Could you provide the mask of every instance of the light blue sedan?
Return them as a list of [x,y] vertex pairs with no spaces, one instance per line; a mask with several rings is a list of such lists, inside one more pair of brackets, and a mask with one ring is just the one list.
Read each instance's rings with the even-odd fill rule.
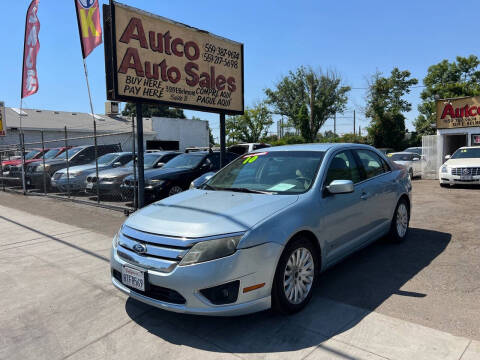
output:
[[370,146],[354,144],[308,144],[276,147],[258,150],[242,156],[217,173],[200,189],[193,189],[165,199],[138,211],[128,218],[114,239],[111,255],[111,272],[113,285],[133,298],[166,310],[185,313],[215,315],[238,315],[259,311],[273,307],[282,313],[293,313],[302,309],[310,300],[314,283],[320,273],[359,249],[384,236],[395,242],[403,241],[408,233],[411,205],[411,181],[406,169],[393,163],[383,154]]

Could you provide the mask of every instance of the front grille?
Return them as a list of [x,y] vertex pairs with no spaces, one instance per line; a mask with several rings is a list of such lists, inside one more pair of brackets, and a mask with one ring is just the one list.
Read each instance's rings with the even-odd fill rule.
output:
[[468,175],[476,176],[480,176],[480,167],[458,167],[456,168],[452,168],[452,175],[459,176],[470,176]]
[[97,177],[95,176],[88,176],[87,178],[87,182],[92,183],[96,183],[97,181]]
[[119,235],[117,253],[119,257],[126,261],[148,269],[151,269],[162,272],[170,272],[174,269],[189,250],[192,244],[181,239],[161,236],[140,231],[124,226]]
[[[148,283],[146,286],[146,290],[147,291],[143,292],[137,289],[132,288],[124,284],[122,285],[133,291],[151,298],[162,301],[175,304],[185,304],[186,300],[183,296],[176,291],[168,288],[161,287]],[[122,277],[121,273],[117,270],[113,270],[113,277],[121,283],[122,283]]]

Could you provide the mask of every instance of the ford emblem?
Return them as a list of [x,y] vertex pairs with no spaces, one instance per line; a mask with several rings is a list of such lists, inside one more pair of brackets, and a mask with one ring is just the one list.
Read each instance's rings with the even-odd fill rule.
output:
[[138,243],[133,246],[133,250],[137,253],[141,254],[146,253],[147,249],[147,247],[143,244]]

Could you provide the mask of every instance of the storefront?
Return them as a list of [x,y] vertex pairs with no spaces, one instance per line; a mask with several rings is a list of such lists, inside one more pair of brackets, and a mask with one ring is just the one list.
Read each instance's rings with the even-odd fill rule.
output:
[[450,99],[446,99],[438,100],[436,105],[437,115],[437,124],[438,146],[439,152],[442,156],[442,160],[446,155],[450,155],[462,146],[480,146],[480,96],[475,97],[469,97]]

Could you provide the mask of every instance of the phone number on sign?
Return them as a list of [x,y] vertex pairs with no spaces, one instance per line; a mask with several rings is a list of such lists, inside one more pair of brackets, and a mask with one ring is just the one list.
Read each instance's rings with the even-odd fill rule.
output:
[[222,64],[227,67],[238,68],[238,61],[240,57],[240,53],[236,51],[232,51],[226,48],[218,47],[210,43],[206,43],[204,47],[205,52],[203,56],[204,61],[216,64]]

